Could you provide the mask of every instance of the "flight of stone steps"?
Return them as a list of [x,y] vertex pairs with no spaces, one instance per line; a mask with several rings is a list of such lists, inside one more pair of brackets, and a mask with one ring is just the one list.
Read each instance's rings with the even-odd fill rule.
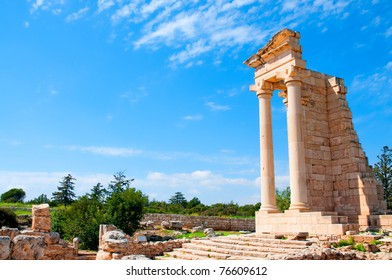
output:
[[165,253],[165,256],[160,257],[156,257],[156,259],[165,260],[171,260],[175,259],[186,260],[204,260],[208,259],[229,260],[244,260],[267,259],[275,259],[291,253],[294,253],[302,250],[310,246],[312,242],[306,241],[292,240],[276,239],[270,235],[257,235],[259,236],[254,235],[247,235],[206,238],[207,239],[194,239],[189,243],[184,243],[182,248],[178,248],[171,252]]

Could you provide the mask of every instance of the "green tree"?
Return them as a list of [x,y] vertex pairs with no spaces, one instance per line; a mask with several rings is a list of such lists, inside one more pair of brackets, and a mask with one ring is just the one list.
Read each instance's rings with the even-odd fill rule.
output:
[[282,212],[290,208],[290,198],[291,194],[290,187],[286,187],[286,188],[280,191],[278,190],[276,190],[276,200],[277,208]]
[[201,201],[196,197],[192,198],[189,202],[187,202],[186,208],[190,209],[195,207],[200,204],[201,204]]
[[30,204],[39,204],[50,203],[50,201],[46,194],[42,194],[38,196],[38,197],[31,200],[26,203]]
[[91,192],[79,198],[67,207],[61,206],[51,213],[52,217],[52,230],[59,232],[62,237],[67,240],[71,240],[75,237],[81,238],[81,249],[87,249],[96,250],[98,245],[98,229],[100,224],[113,224],[118,228],[131,235],[136,231],[144,214],[145,206],[148,205],[148,198],[142,192],[130,187],[131,180],[127,179],[124,174],[114,174],[115,180],[110,183],[110,192],[107,193],[101,184],[95,185],[91,190]]
[[180,192],[176,192],[169,200],[169,204],[174,205],[181,205],[183,209],[184,208],[186,207],[188,202],[187,201],[184,195]]
[[73,178],[71,174],[66,175],[68,176],[63,177],[63,180],[59,182],[61,186],[58,186],[58,190],[57,192],[53,192],[53,200],[58,203],[64,205],[65,207],[69,205],[74,201],[76,196],[75,195],[74,191],[75,185],[74,181],[77,179]]
[[1,198],[0,198],[2,202],[15,203],[20,202],[22,203],[26,195],[25,191],[23,189],[13,188],[9,190],[1,195]]
[[387,146],[384,146],[381,155],[378,155],[377,157],[379,161],[378,162],[374,164],[374,166],[373,170],[376,177],[381,183],[383,187],[384,193],[384,199],[386,200],[388,209],[392,209],[392,149]]
[[124,191],[129,188],[134,179],[127,179],[123,171],[120,171],[113,175],[114,179],[115,180],[111,181],[108,188],[109,188],[109,193],[121,192]]
[[76,200],[70,206],[66,207],[62,206],[52,213],[52,230],[57,232],[61,235],[63,239],[70,240],[76,237],[80,237],[80,248],[83,249],[97,250],[99,242],[99,225],[107,223],[107,219],[104,212],[104,205],[98,201],[89,198],[85,195]]
[[141,191],[137,190],[134,188],[129,188],[122,191],[118,191],[111,193],[107,200],[106,211],[107,216],[109,217],[108,221],[113,224],[118,228],[122,229],[126,233],[131,235],[138,229],[140,221],[143,217],[144,213],[144,208],[148,201],[148,197],[144,195]]
[[87,194],[90,199],[93,200],[103,203],[105,199],[108,194],[108,192],[103,186],[101,183],[96,183],[98,184],[94,185],[89,194]]

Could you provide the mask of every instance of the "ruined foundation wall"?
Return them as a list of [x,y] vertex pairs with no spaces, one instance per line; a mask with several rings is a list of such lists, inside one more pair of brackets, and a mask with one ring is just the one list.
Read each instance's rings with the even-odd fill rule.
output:
[[206,228],[213,228],[214,230],[241,231],[239,230],[248,231],[255,231],[255,219],[237,218],[226,218],[206,216],[190,216],[174,214],[145,214],[143,218],[144,222],[150,221],[154,222],[154,225],[160,225],[164,221],[168,222],[171,221],[181,221],[184,227],[191,228],[203,225]]

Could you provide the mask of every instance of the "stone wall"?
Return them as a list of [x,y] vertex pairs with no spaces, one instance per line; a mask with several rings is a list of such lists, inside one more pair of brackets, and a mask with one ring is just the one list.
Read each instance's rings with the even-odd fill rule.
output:
[[99,250],[96,257],[97,260],[110,260],[121,259],[127,256],[134,255],[143,255],[149,258],[153,258],[156,256],[164,255],[165,252],[169,252],[176,248],[181,248],[183,243],[191,242],[186,239],[173,240],[158,242],[147,242],[139,241],[135,238],[128,235],[119,230],[114,225],[100,225],[99,240]]
[[5,260],[9,259],[14,260],[66,260],[77,259],[78,251],[74,246],[62,240],[57,232],[51,232],[50,230],[51,226],[49,205],[45,204],[33,205],[32,210],[33,218],[32,216],[33,224],[31,229],[21,230],[14,228],[1,227],[0,232],[0,260]]
[[144,222],[150,221],[154,222],[154,225],[160,225],[164,221],[168,222],[171,221],[181,221],[183,226],[183,227],[191,229],[191,228],[202,225],[205,228],[213,228],[214,230],[237,231],[255,231],[255,218],[248,219],[242,218],[227,218],[204,216],[190,216],[174,214],[145,214],[143,220]]

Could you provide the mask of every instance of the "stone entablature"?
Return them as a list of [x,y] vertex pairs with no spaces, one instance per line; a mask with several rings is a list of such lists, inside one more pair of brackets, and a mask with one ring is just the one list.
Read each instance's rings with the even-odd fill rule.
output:
[[[373,222],[381,226],[383,225],[373,217],[386,211],[386,204],[384,200],[382,187],[375,179],[352,123],[352,115],[346,99],[347,90],[342,79],[310,70],[306,68],[306,61],[302,59],[302,48],[299,43],[300,33],[290,30],[284,29],[279,32],[262,48],[244,63],[255,69],[255,84],[250,86],[250,90],[255,92],[259,100],[260,116],[260,150],[262,206],[256,219],[257,228],[262,231],[270,227],[262,221],[270,214],[277,213],[276,208],[272,132],[271,106],[270,101],[274,90],[280,90],[279,94],[287,108],[287,120],[291,200],[290,210],[296,212],[291,214],[289,219],[293,220],[292,215],[296,216],[297,224],[309,219],[300,213],[304,211],[317,212],[332,212],[331,216],[346,216],[348,225],[365,226],[370,224],[370,214]],[[278,214],[275,218],[282,219],[286,216]],[[278,222],[281,226],[286,227],[283,222]],[[347,226],[342,226],[342,234]],[[383,217],[383,224],[388,224]],[[298,224],[292,226],[298,229]],[[314,220],[319,214],[315,213]],[[264,223],[266,228],[261,227]]]

